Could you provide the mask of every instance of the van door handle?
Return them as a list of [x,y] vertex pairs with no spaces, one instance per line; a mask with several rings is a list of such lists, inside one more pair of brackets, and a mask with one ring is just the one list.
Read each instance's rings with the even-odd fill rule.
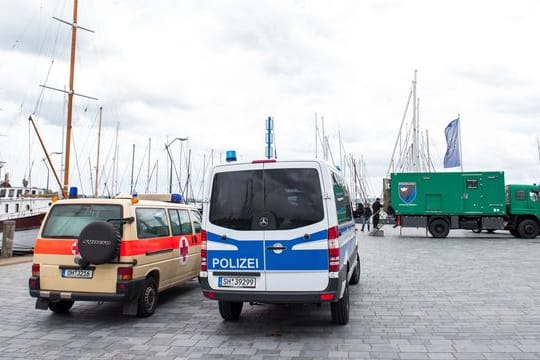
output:
[[268,249],[266,250],[284,250],[287,248],[283,246],[270,246],[266,248]]

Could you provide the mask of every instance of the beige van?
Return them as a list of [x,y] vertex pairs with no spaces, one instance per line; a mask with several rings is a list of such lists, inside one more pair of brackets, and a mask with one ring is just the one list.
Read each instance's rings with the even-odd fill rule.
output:
[[76,301],[118,301],[123,303],[123,314],[143,317],[152,315],[156,308],[159,292],[197,277],[200,267],[201,221],[200,212],[194,207],[178,203],[179,196],[169,194],[142,194],[138,196],[120,196],[114,199],[91,198],[87,199],[68,199],[55,202],[49,210],[42,224],[35,242],[32,275],[29,280],[30,295],[37,298],[36,309],[49,309],[56,313],[68,312]]

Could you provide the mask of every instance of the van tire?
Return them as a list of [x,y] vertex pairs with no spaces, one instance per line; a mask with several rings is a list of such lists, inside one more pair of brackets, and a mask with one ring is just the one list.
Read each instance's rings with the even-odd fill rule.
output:
[[539,227],[536,221],[535,221],[531,219],[524,219],[519,223],[518,228],[518,233],[520,237],[525,238],[534,238],[538,235],[539,231]]
[[63,314],[69,312],[69,311],[72,307],[75,301],[71,300],[61,300],[63,301],[55,302],[49,302],[48,305],[49,309],[55,313],[59,314]]
[[243,302],[237,302],[223,301],[219,300],[218,303],[219,311],[222,318],[226,321],[235,321],[239,319],[243,306]]
[[354,285],[358,284],[360,280],[361,268],[360,259],[358,254],[357,257],[357,262],[354,270],[349,282],[350,285]]
[[[110,223],[105,221],[95,221],[85,226],[82,230],[78,238],[78,247],[82,260],[86,265],[91,264],[97,265],[107,263],[117,256],[120,246],[121,237],[117,227]],[[94,240],[101,240],[99,242]]]
[[158,293],[156,283],[153,277],[146,278],[144,286],[139,297],[137,301],[137,317],[146,317],[150,316],[154,313],[157,306],[158,297]]
[[445,238],[448,236],[449,232],[449,227],[448,223],[444,220],[440,218],[437,218],[430,222],[429,227],[429,231],[434,238]]
[[331,314],[332,320],[335,324],[344,325],[348,323],[349,319],[349,285],[345,285],[345,290],[343,295],[341,299],[336,302],[331,303]]

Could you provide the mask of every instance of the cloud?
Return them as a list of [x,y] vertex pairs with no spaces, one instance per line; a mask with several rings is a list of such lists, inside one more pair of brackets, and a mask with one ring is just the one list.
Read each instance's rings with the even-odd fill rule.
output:
[[482,85],[492,87],[516,87],[529,85],[529,82],[521,78],[519,74],[514,73],[508,68],[504,66],[496,66],[494,67],[490,67],[459,69],[453,71],[454,74],[470,81],[476,82]]
[[[97,33],[79,32],[74,88],[80,93],[97,97],[99,101],[75,98],[74,128],[81,178],[88,188],[89,160],[94,161],[97,108],[103,105],[103,157],[110,167],[116,127],[119,122],[120,170],[124,177],[123,191],[127,191],[131,162],[141,166],[148,138],[152,138],[152,164],[159,160],[160,190],[166,185],[167,158],[163,148],[167,139],[187,136],[193,156],[193,171],[202,176],[202,160],[214,150],[215,160],[227,150],[236,149],[241,160],[249,161],[264,155],[264,118],[274,116],[276,123],[276,142],[279,159],[310,158],[315,154],[314,116],[323,117],[335,160],[339,157],[339,132],[343,153],[364,159],[375,194],[381,186],[380,177],[385,176],[415,69],[419,69],[417,93],[420,98],[421,130],[429,130],[432,157],[440,170],[445,149],[443,129],[459,112],[464,120],[462,137],[467,168],[512,168],[528,182],[533,176],[522,170],[536,165],[534,138],[540,133],[537,114],[540,51],[531,45],[540,28],[534,14],[539,4],[528,0],[509,8],[506,3],[494,1],[487,10],[483,5],[460,0],[450,3],[391,1],[362,2],[352,1],[218,1],[171,0],[118,2],[98,1],[79,3],[79,22]],[[27,116],[33,111],[50,67],[47,85],[62,88],[68,84],[69,28],[51,19],[51,15],[70,20],[72,8],[69,2],[54,3],[25,1],[0,3],[0,109],[0,121],[9,135],[2,153],[13,166],[26,167],[17,155],[27,151],[27,146],[13,139],[27,133]],[[57,152],[65,120],[65,100],[62,94],[46,90],[37,119],[46,141]],[[45,170],[35,166],[36,178],[45,176]],[[135,159],[131,159],[133,143],[136,147]],[[512,147],[512,151],[501,150],[502,146]]]

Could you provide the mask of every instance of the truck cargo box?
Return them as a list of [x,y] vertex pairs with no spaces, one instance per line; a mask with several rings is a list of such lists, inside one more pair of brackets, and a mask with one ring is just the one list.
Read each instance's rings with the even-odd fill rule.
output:
[[505,212],[505,195],[504,172],[450,172],[428,173],[391,173],[391,203],[397,215],[434,215],[438,214],[451,215],[470,215],[503,216]]

